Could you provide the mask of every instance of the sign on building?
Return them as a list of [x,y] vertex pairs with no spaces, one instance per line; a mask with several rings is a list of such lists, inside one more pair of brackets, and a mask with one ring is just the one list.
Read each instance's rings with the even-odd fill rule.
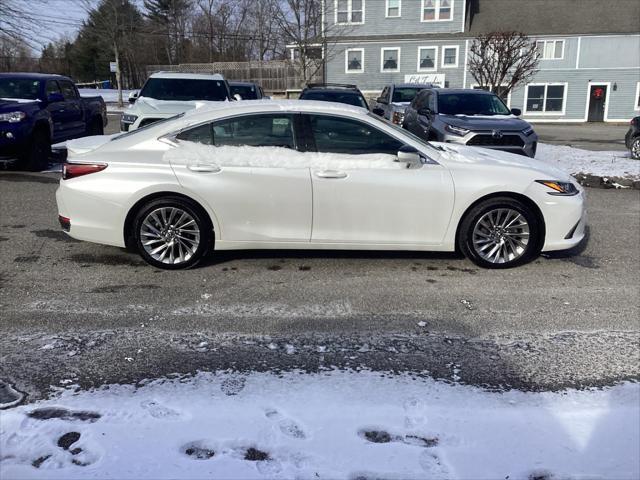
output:
[[110,62],[109,64],[111,73],[115,73],[116,71],[117,66],[116,62]]
[[419,83],[417,84],[425,83],[429,83],[441,87],[445,87],[445,74],[435,73],[437,74],[413,74],[405,75],[405,83]]

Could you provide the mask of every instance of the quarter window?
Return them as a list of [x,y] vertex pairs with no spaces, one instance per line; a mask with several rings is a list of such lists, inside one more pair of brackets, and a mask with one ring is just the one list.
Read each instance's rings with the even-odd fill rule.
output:
[[418,51],[418,71],[435,71],[437,67],[437,47],[420,47]]
[[400,55],[400,48],[383,48],[381,51],[381,71],[386,72],[395,72],[399,71]]
[[454,0],[422,0],[422,22],[433,21],[448,21],[453,19],[453,4]]
[[526,113],[553,113],[562,114],[564,109],[564,102],[566,91],[566,84],[539,84],[535,85],[529,85],[527,88]]
[[311,131],[318,152],[350,154],[373,154],[377,153],[395,155],[404,144],[383,132],[365,123],[355,120],[344,118],[316,115],[310,115]]
[[360,73],[364,71],[364,49],[347,49],[345,53],[345,69],[347,73]]
[[396,18],[401,16],[401,0],[386,0],[386,18]]
[[538,54],[541,59],[548,60],[553,60],[562,59],[564,56],[564,40],[542,40],[536,42],[536,46],[538,51]]
[[459,46],[443,46],[443,51],[442,68],[452,68],[458,66],[458,56]]
[[364,23],[364,6],[365,0],[336,0],[336,23],[341,24],[360,24]]

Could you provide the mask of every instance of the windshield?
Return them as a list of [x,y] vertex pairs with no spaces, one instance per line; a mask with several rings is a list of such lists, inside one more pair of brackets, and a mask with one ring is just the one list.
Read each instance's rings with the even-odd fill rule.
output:
[[149,129],[154,128],[168,122],[179,118],[185,115],[185,111],[181,113],[164,119],[159,120],[125,133],[123,133],[112,138],[111,141],[115,141],[121,139],[132,136],[145,131]]
[[37,100],[39,96],[40,84],[40,80],[12,78],[0,78],[0,98],[26,99],[31,100]]
[[499,97],[493,94],[479,93],[440,93],[438,96],[438,113],[450,115],[511,115],[510,111]]
[[159,100],[172,101],[192,101],[196,100],[207,101],[223,101],[227,99],[227,89],[224,80],[212,80],[173,78],[149,78],[140,93],[140,96]]
[[368,109],[367,104],[362,95],[356,92],[345,91],[343,92],[337,92],[317,90],[311,90],[304,93],[300,98],[304,100],[312,100],[321,101],[342,103]]
[[230,85],[231,95],[239,94],[243,100],[250,100],[258,98],[257,93],[255,86],[251,85]]
[[403,87],[399,88],[395,88],[393,93],[392,102],[411,102],[414,98],[423,88],[409,87]]

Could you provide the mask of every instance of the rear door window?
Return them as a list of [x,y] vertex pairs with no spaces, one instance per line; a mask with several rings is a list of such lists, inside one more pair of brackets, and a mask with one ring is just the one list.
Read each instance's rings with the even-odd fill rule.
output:
[[64,96],[65,100],[76,100],[77,96],[76,91],[72,83],[67,81],[59,81],[60,84],[63,96]]

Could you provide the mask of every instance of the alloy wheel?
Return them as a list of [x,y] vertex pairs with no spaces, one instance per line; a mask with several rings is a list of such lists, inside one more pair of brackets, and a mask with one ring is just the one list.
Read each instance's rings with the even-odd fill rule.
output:
[[166,264],[177,265],[189,261],[196,252],[200,243],[200,230],[196,221],[190,213],[178,207],[162,207],[151,211],[140,224],[140,241],[147,254],[156,261]]
[[506,208],[496,208],[485,213],[478,219],[473,229],[472,240],[474,250],[483,260],[495,264],[502,264],[515,261],[524,255],[529,244],[530,234],[529,224],[523,214],[514,209]]
[[634,140],[632,144],[631,150],[632,156],[635,159],[640,159],[640,137]]

